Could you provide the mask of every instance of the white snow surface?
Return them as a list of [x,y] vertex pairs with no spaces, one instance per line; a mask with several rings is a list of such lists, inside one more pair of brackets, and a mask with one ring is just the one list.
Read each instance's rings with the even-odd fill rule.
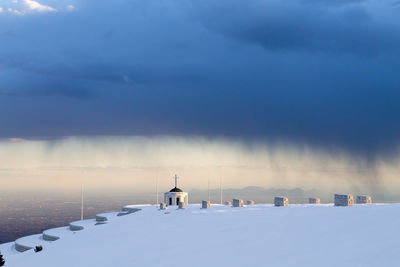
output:
[[15,250],[14,243],[15,242],[10,242],[6,243],[0,244],[0,251],[2,254],[3,255],[8,255],[19,254],[19,252]]
[[[287,207],[276,207],[264,204],[233,208],[228,206],[214,205],[209,209],[200,209],[200,205],[190,205],[184,210],[179,210],[175,207],[170,207],[166,210],[160,210],[155,206],[143,206],[140,211],[124,216],[115,217],[106,224],[101,225],[85,224],[85,229],[70,235],[64,235],[58,240],[46,244],[41,252],[36,253],[32,250],[21,253],[8,253],[2,250],[6,260],[6,267],[23,267],[27,266],[48,267],[65,267],[112,266],[122,267],[141,266],[176,266],[181,264],[187,266],[357,266],[399,266],[400,258],[400,204],[384,204],[356,205],[352,207],[334,207],[330,205],[291,205]],[[6,243],[0,246],[5,248]]]

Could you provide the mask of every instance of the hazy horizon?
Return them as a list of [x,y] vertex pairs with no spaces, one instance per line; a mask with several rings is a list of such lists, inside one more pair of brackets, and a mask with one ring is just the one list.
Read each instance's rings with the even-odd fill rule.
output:
[[258,186],[268,188],[292,188],[315,189],[323,191],[341,191],[362,190],[370,194],[394,194],[400,192],[400,188],[397,176],[400,169],[399,156],[366,158],[338,150],[324,150],[305,145],[278,143],[269,144],[260,142],[246,143],[239,140],[216,138],[159,136],[159,137],[121,137],[72,137],[56,140],[36,140],[14,139],[0,141],[0,177],[2,181],[2,188],[28,190],[50,190],[58,188],[80,188],[82,182],[89,188],[130,188],[140,191],[153,191],[157,180],[160,188],[169,188],[173,183],[173,174],[179,174],[179,184],[189,190],[207,188],[209,179],[212,187],[219,187],[220,179],[226,188],[240,188],[248,186]]

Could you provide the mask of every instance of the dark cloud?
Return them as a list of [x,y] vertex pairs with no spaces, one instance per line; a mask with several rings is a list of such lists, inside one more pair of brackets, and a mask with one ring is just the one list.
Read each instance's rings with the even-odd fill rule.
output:
[[400,81],[398,73],[399,65],[400,16],[392,1],[318,1],[308,0],[286,1],[209,1],[156,2],[95,1],[75,2],[75,11],[65,12],[57,5],[58,12],[17,16],[0,14],[0,40],[0,137],[56,138],[68,135],[156,135],[160,134],[217,136],[271,142],[305,143],[330,149],[342,149],[366,155],[397,150],[400,133]]
[[216,9],[202,8],[202,15],[198,18],[210,29],[230,37],[259,45],[266,49],[290,51],[306,50],[310,52],[345,53],[366,56],[374,56],[380,53],[389,52],[398,49],[400,42],[400,30],[387,26],[389,22],[398,25],[397,19],[390,18],[390,15],[395,16],[400,14],[389,14],[383,18],[373,9],[375,4],[368,4],[363,1],[285,1],[271,0],[269,1],[251,1],[245,4],[241,2],[219,5]]

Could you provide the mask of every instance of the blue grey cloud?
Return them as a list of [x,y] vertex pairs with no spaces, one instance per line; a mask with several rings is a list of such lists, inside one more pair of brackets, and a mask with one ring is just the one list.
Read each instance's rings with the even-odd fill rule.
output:
[[[393,1],[321,1],[307,0],[285,1],[197,1],[189,0],[177,2],[129,1],[102,1],[67,1],[58,3],[57,12],[27,13],[23,15],[0,13],[0,73],[0,137],[51,138],[74,135],[190,135],[217,136],[269,142],[283,141],[320,146],[328,149],[339,148],[367,155],[395,150],[399,141],[400,95],[399,62],[400,14]],[[73,10],[66,9],[66,5],[75,5]]]
[[374,56],[381,53],[397,50],[400,43],[399,35],[400,31],[393,26],[399,23],[396,17],[400,15],[398,10],[392,10],[392,2],[380,3],[373,1],[313,1],[308,0],[288,1],[268,0],[270,1],[251,1],[245,4],[238,2],[229,4],[224,1],[214,9],[210,9],[206,3],[200,10],[203,12],[199,18],[208,28],[230,37],[259,45],[266,49],[273,50],[295,51],[302,50],[315,53],[321,52],[328,53],[344,53],[368,56]]

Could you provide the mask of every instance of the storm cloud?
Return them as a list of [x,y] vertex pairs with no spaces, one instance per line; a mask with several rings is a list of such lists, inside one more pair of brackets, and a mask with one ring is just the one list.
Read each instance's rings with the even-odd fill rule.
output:
[[0,138],[34,138],[43,139],[85,135],[164,135],[218,137],[269,142],[287,142],[321,147],[325,149],[338,148],[365,155],[396,152],[400,134],[400,100],[399,79],[400,10],[397,2],[385,0],[357,1],[274,0],[226,1],[118,1],[64,1],[40,1],[40,10],[30,9],[26,1],[1,3],[0,26]]

